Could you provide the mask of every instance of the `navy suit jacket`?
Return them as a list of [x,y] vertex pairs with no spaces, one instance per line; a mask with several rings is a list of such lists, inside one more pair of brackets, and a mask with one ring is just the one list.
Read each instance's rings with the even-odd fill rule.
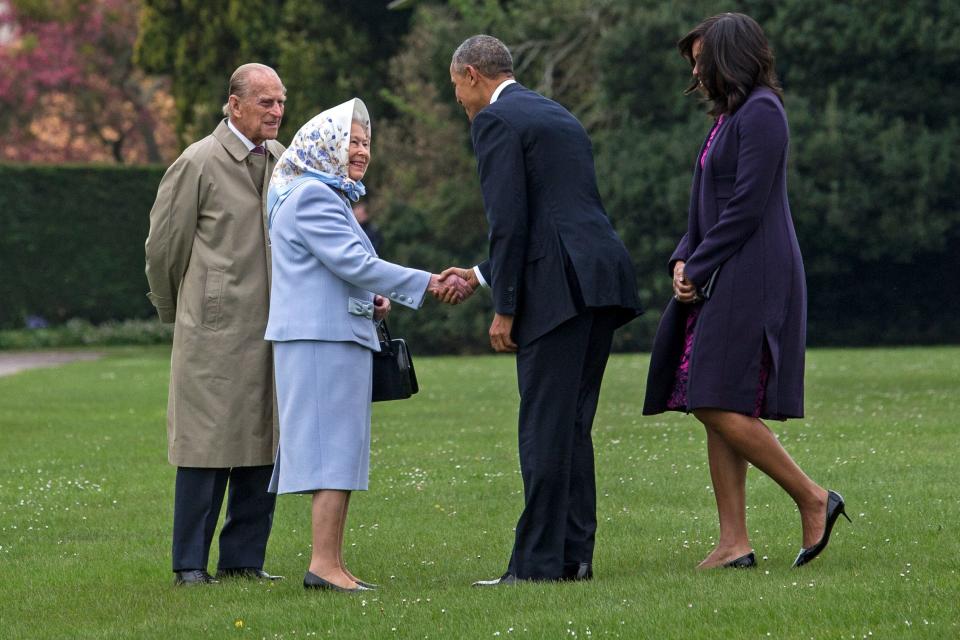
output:
[[492,289],[496,313],[514,316],[513,339],[522,347],[579,313],[592,308],[612,308],[620,312],[622,324],[641,313],[632,261],[603,209],[597,186],[591,143],[581,123],[562,106],[518,84],[511,84],[502,91],[497,101],[481,110],[474,118],[471,129],[489,230],[489,259],[479,267]]

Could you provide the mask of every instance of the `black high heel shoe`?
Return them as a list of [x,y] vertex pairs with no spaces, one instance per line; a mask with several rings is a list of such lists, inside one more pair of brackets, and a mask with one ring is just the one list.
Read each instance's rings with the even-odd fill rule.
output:
[[751,552],[747,554],[730,561],[722,565],[722,568],[752,568],[756,566],[756,560],[754,552]]
[[330,590],[335,592],[348,593],[353,593],[372,589],[361,585],[356,588],[351,589],[338,586],[316,575],[309,571],[306,572],[303,582],[304,589],[313,589]]
[[794,569],[810,562],[820,554],[826,547],[829,541],[833,526],[841,514],[850,522],[852,522],[845,512],[845,503],[841,495],[829,489],[827,499],[826,518],[824,534],[816,544],[808,548],[802,548],[793,564]]

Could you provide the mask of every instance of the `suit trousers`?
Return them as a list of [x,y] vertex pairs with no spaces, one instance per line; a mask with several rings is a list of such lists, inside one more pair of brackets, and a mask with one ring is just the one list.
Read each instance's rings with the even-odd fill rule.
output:
[[224,468],[201,468],[177,467],[175,491],[172,556],[174,571],[194,569],[207,569],[210,548],[225,493],[229,487],[225,520],[219,536],[219,552],[218,569],[253,568],[262,570],[268,538],[271,530],[276,495],[267,491],[274,465]]
[[519,578],[552,580],[562,577],[565,564],[574,566],[582,562],[592,562],[596,527],[596,492],[591,428],[598,404],[601,384],[615,329],[621,323],[615,312],[604,308],[583,312],[520,349],[517,354],[518,383],[521,397],[519,419],[519,455],[524,488],[525,507],[516,526],[515,542],[508,571]]

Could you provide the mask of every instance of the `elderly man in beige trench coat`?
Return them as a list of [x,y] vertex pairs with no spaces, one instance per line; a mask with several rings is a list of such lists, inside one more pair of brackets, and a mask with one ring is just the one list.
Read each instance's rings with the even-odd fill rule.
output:
[[176,585],[216,582],[207,571],[209,551],[225,492],[229,489],[225,522],[220,534],[217,578],[277,579],[262,570],[276,496],[267,492],[278,439],[274,411],[273,366],[270,344],[263,339],[268,313],[270,257],[265,212],[267,182],[284,148],[276,139],[284,110],[285,88],[273,68],[251,63],[238,68],[231,77],[224,119],[210,135],[188,147],[164,174],[150,217],[150,229],[146,244],[146,272],[150,287],[149,297],[163,322],[175,323],[167,417],[169,462],[177,466],[173,536],[173,567]]

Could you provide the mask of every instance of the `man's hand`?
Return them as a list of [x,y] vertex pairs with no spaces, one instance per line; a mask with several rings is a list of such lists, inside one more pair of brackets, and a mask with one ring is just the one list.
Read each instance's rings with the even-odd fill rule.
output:
[[454,305],[458,304],[470,296],[479,284],[471,269],[449,268],[439,275],[432,275],[428,291],[436,298],[442,302]]
[[468,283],[471,288],[471,292],[475,290],[480,284],[475,272],[473,268],[469,268],[449,267],[441,273],[441,278],[445,278],[451,275],[457,275]]
[[455,304],[470,297],[473,293],[480,285],[474,270],[455,267],[451,267],[441,272],[441,280],[446,283],[458,282],[457,290],[462,296],[459,301],[453,302],[446,298],[441,301],[445,302]]
[[432,274],[428,286],[427,291],[437,299],[443,302],[454,305],[459,303],[472,292],[469,288],[468,284],[458,276],[454,275],[446,277],[436,274]]
[[489,330],[490,342],[493,349],[498,352],[503,353],[517,353],[518,347],[511,337],[512,326],[514,317],[510,315],[495,314],[494,318]]
[[693,283],[686,279],[684,272],[685,262],[681,261],[677,261],[674,265],[673,281],[672,284],[674,293],[674,297],[678,302],[690,304],[700,300]]
[[379,295],[374,295],[374,321],[381,321],[389,315],[391,308],[391,302],[386,298]]

